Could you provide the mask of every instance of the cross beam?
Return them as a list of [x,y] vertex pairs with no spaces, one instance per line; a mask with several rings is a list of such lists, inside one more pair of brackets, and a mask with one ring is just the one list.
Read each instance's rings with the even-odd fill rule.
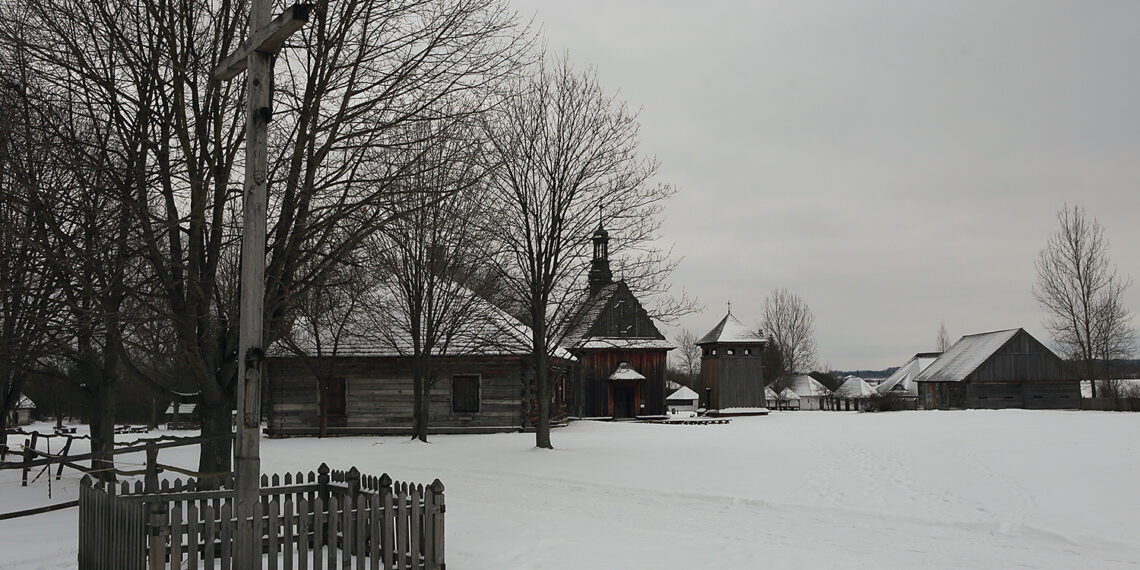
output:
[[254,52],[274,54],[279,50],[289,36],[304,26],[308,21],[314,5],[310,3],[292,5],[273,20],[256,32],[234,52],[222,60],[213,72],[213,76],[220,81],[230,80],[247,69],[250,55]]

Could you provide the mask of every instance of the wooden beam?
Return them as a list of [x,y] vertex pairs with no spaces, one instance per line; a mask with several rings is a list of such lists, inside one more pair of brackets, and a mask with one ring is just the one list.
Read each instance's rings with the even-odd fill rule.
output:
[[278,51],[290,35],[305,25],[308,21],[314,5],[310,3],[292,5],[245,42],[234,52],[222,60],[213,72],[213,76],[220,81],[230,80],[242,72],[247,68],[249,55],[254,52],[274,54]]

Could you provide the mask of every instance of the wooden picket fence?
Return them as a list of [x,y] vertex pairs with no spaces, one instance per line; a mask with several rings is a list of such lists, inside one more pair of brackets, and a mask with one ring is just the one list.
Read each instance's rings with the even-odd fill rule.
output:
[[[333,471],[323,464],[317,472],[262,476],[261,501],[255,505],[254,536],[261,536],[264,568],[272,570],[348,570],[444,570],[444,487],[438,479],[428,486],[394,482],[387,476],[362,476],[354,467],[348,471]],[[86,476],[81,486],[79,504],[79,568],[83,570],[232,569],[233,565],[233,541],[236,535],[233,477],[218,481],[162,481],[158,489],[146,490],[141,482],[104,485]]]

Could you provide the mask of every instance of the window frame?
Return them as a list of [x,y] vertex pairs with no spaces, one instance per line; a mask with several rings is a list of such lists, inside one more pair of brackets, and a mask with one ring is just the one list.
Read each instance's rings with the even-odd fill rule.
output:
[[[482,374],[454,374],[451,378],[451,383],[450,406],[452,414],[476,414],[481,412],[482,402],[481,392],[482,392],[481,380]],[[457,379],[474,379],[474,409],[457,409],[457,402],[456,393]]]

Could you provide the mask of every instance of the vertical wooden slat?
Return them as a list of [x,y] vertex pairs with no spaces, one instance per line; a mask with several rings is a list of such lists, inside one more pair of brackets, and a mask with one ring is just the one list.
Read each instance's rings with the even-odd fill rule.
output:
[[423,502],[423,521],[422,530],[423,534],[422,538],[424,557],[424,567],[428,570],[439,570],[435,563],[434,552],[434,520],[433,516],[435,506],[434,502],[435,496],[433,489],[429,486],[424,489]]
[[203,537],[204,544],[203,565],[206,570],[213,570],[215,566],[215,526],[214,509],[213,504],[204,502],[202,512],[204,532]]
[[368,555],[366,548],[367,522],[366,496],[362,493],[356,497],[355,513],[355,546],[356,566],[358,570],[363,570],[366,566]]
[[382,509],[379,494],[371,494],[369,497],[369,527],[370,549],[369,557],[370,561],[368,566],[369,570],[380,570],[383,568],[380,556],[381,530],[381,517]]
[[408,487],[407,483],[398,483],[396,490],[396,521],[395,525],[396,531],[396,567],[400,570],[407,570],[408,538],[408,528],[407,493]]
[[336,556],[338,548],[338,511],[339,503],[338,498],[334,495],[330,495],[329,502],[327,522],[328,526],[325,542],[327,550],[327,562],[328,570],[336,570]]
[[323,570],[323,554],[322,549],[324,542],[325,533],[324,528],[324,503],[320,496],[316,495],[313,500],[313,523],[312,527],[313,547],[313,570]]
[[254,561],[254,566],[249,570],[261,570],[263,559],[261,555],[262,549],[265,543],[264,540],[265,532],[263,520],[264,512],[263,503],[259,501],[253,505],[252,535],[251,536],[256,543]]
[[182,569],[182,520],[183,513],[181,504],[176,502],[172,508],[170,514],[170,558],[170,567],[176,569]]
[[233,521],[233,502],[228,500],[223,503],[219,516],[221,543],[221,547],[220,566],[221,570],[230,570],[232,566],[232,545],[234,534]]
[[409,505],[410,510],[409,537],[409,541],[410,567],[414,570],[422,570],[421,559],[421,552],[423,552],[423,547],[420,541],[421,535],[421,530],[420,526],[423,519],[421,511],[420,500],[423,490],[422,485],[412,485],[410,490]]
[[283,546],[282,550],[283,566],[283,570],[293,570],[293,553],[297,551],[297,547],[295,543],[293,529],[294,521],[293,512],[294,504],[290,495],[286,495],[283,505]]
[[199,554],[199,536],[198,513],[197,504],[194,502],[189,502],[187,508],[187,563],[188,570],[198,570]]
[[395,530],[393,524],[394,518],[393,491],[390,485],[383,488],[381,493],[382,503],[381,525],[383,566],[384,569],[392,568],[394,564],[393,553],[393,539]]
[[[273,497],[273,500],[269,503],[268,516],[268,523],[266,529],[268,537],[268,554],[267,567],[271,570],[278,570],[278,547],[279,549],[278,539],[280,532],[280,524],[279,511],[280,503],[277,497]],[[287,545],[286,551],[289,549]]]
[[297,532],[297,541],[298,545],[297,554],[297,566],[298,570],[308,570],[309,536],[309,523],[310,517],[308,501],[302,497],[297,504],[297,519],[298,523]]
[[354,543],[354,520],[352,512],[354,503],[351,495],[347,495],[343,498],[341,527],[342,533],[342,539],[340,544],[341,568],[344,570],[351,570],[352,558],[352,551]]

